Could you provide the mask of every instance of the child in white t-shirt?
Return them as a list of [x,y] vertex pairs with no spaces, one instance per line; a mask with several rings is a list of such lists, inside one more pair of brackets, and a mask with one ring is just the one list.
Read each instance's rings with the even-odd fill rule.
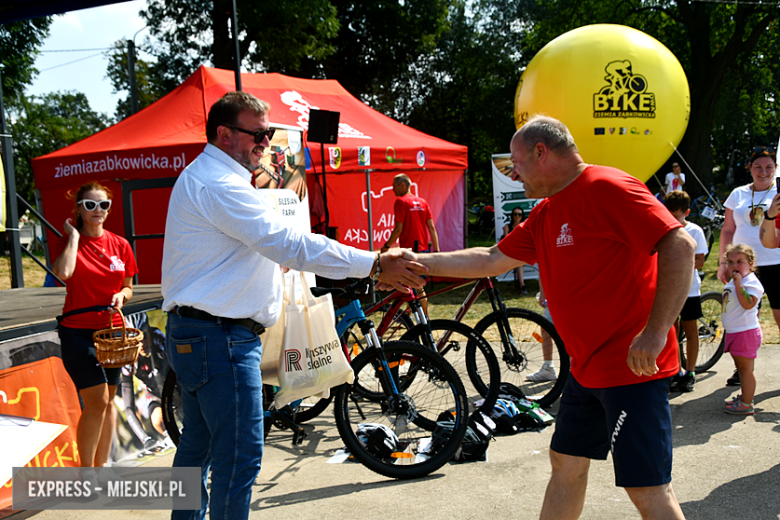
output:
[[680,190],[675,190],[668,193],[664,199],[665,206],[680,223],[684,225],[686,230],[696,242],[694,274],[688,297],[682,309],[680,321],[686,337],[686,367],[680,366],[680,371],[673,379],[670,387],[671,391],[690,392],[694,390],[695,380],[695,369],[699,348],[698,320],[703,317],[701,302],[701,281],[697,270],[703,267],[709,249],[704,233],[700,226],[684,220],[690,213],[691,196]]
[[732,244],[727,248],[724,259],[731,279],[724,288],[723,297],[722,323],[726,332],[724,352],[730,352],[733,358],[740,377],[741,393],[725,404],[725,411],[730,414],[753,415],[754,411],[753,402],[756,386],[754,371],[754,364],[757,352],[762,342],[762,333],[758,318],[758,305],[763,295],[763,287],[753,272],[755,259],[755,254],[752,248],[743,244]]

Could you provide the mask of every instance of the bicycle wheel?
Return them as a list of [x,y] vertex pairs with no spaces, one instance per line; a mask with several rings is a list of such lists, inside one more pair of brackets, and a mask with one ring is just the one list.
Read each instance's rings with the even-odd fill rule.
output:
[[181,433],[182,421],[183,413],[181,403],[181,388],[177,381],[175,371],[169,370],[164,382],[161,403],[164,425],[169,436],[174,444],[178,445]]
[[[496,311],[488,315],[474,327],[493,348],[502,352],[501,381],[510,383],[518,387],[528,399],[536,401],[543,407],[551,406],[561,394],[570,368],[570,360],[563,343],[553,324],[541,315],[525,309],[515,308],[506,308],[508,324],[514,343],[514,349],[509,345],[503,345],[499,327],[502,311]],[[548,376],[541,369],[545,360],[544,351],[546,346],[549,350],[548,355],[555,368],[555,374]]]
[[321,415],[327,408],[333,400],[333,392],[331,392],[330,396],[324,399],[309,397],[302,400],[296,410],[295,418],[295,422],[301,423],[309,421]]
[[[501,379],[501,370],[498,358],[488,342],[472,328],[462,323],[452,320],[433,320],[426,324],[417,325],[402,336],[401,340],[419,343],[431,349],[439,348],[439,352],[454,368],[463,382],[470,404],[481,399],[485,399],[480,409],[490,415],[498,398]],[[430,346],[428,332],[430,327],[434,343]],[[446,342],[440,342],[446,335]]]
[[[703,317],[698,319],[699,347],[695,372],[700,373],[707,371],[714,366],[723,354],[725,343],[725,331],[721,323],[722,303],[722,294],[717,291],[710,291],[701,295],[701,302]],[[687,341],[681,327],[680,346],[683,368],[686,364],[686,351]]]
[[[381,362],[383,353],[391,369],[390,374],[396,388],[406,387],[398,393],[382,393],[382,399],[367,400],[354,391],[355,385],[342,385],[336,391],[334,408],[337,427],[340,435],[350,453],[370,470],[390,478],[405,479],[419,478],[437,470],[450,460],[463,441],[468,423],[468,406],[464,388],[454,369],[439,355],[416,343],[404,341],[387,342],[382,349],[371,349],[360,354],[352,363],[356,381],[367,388],[382,389],[381,377],[385,374]],[[441,436],[441,447],[435,452],[431,451],[433,432],[444,417],[454,420],[453,427]],[[370,429],[380,432],[381,438],[365,434]]]

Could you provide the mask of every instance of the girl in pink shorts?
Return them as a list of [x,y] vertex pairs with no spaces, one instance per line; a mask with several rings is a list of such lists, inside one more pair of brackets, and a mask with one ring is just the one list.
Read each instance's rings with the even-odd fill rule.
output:
[[726,263],[730,279],[723,291],[722,323],[726,332],[724,351],[731,353],[740,377],[741,393],[726,403],[725,410],[729,414],[754,415],[753,401],[756,385],[754,373],[754,364],[758,349],[762,341],[762,333],[758,318],[758,305],[763,295],[764,289],[753,271],[755,259],[755,253],[751,247],[741,244],[733,244],[728,247],[722,263]]

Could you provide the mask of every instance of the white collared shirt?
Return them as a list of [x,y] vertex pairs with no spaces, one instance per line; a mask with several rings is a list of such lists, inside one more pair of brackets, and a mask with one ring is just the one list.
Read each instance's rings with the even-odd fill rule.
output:
[[251,176],[249,171],[216,146],[208,144],[203,152],[182,173],[175,183],[170,199],[166,225],[162,267],[163,310],[170,311],[176,306],[190,306],[217,316],[232,318],[250,318],[270,328],[279,318],[282,297],[280,264],[296,270],[313,272],[329,278],[364,277],[369,275],[375,259],[375,254],[339,244],[321,235],[303,233],[285,226],[275,211],[267,207],[256,189],[250,184]]

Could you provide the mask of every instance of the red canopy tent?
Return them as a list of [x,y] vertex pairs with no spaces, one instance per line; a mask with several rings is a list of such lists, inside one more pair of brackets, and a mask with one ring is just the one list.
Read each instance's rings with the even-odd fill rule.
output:
[[[438,139],[408,127],[372,109],[348,93],[337,81],[299,79],[277,74],[242,74],[242,89],[271,104],[271,125],[286,128],[291,132],[308,130],[310,108],[340,112],[338,145],[325,145],[328,200],[331,226],[337,227],[340,242],[366,249],[369,245],[366,185],[370,179],[374,248],[380,247],[391,232],[394,196],[391,189],[393,175],[407,173],[413,181],[413,192],[429,200],[444,251],[464,247],[465,173],[467,166],[467,148]],[[232,71],[201,67],[172,92],[151,106],[99,133],[65,148],[33,160],[35,187],[40,190],[46,219],[59,228],[72,211],[73,203],[65,198],[66,193],[91,180],[99,180],[114,192],[113,218],[107,220],[106,229],[125,235],[120,181],[175,177],[201,152],[206,142],[205,129],[208,110],[213,103],[227,92],[234,90],[234,75]],[[134,193],[132,201],[136,235],[163,233],[170,187]],[[138,241],[137,250],[141,283],[159,283],[163,239]],[[313,178],[322,171],[320,144],[305,144],[309,192],[313,194]]]

